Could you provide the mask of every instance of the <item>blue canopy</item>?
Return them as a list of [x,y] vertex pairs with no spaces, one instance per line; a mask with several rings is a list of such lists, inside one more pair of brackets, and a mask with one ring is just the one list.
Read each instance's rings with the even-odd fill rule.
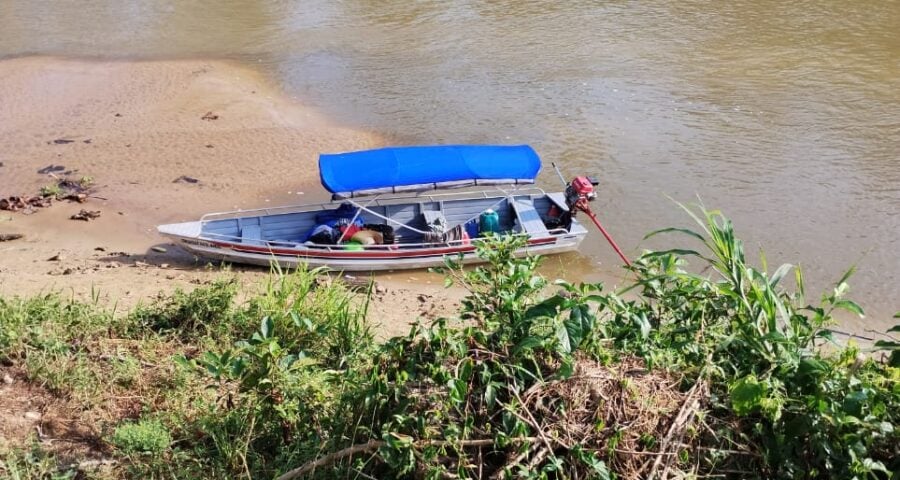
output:
[[425,146],[395,147],[335,154],[322,154],[318,157],[322,185],[337,197],[347,197],[385,193],[417,191],[439,188],[453,188],[478,185],[519,184],[532,184],[541,166],[537,153],[528,145],[510,146],[452,145],[448,146]]

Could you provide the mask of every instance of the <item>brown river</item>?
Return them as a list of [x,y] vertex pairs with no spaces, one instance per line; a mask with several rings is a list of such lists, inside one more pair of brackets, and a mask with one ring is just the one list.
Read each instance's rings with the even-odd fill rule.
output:
[[[891,316],[900,306],[900,1],[746,1],[569,2],[333,0],[283,1],[83,1],[5,0],[0,3],[0,58],[39,54],[92,59],[225,58],[253,65],[293,96],[342,125],[377,132],[399,144],[464,143],[530,143],[545,159],[540,185],[556,190],[560,183],[549,162],[556,162],[566,176],[591,173],[602,182],[596,208],[603,223],[632,257],[645,248],[693,245],[687,237],[642,241],[644,233],[667,226],[690,226],[690,220],[673,201],[702,202],[731,216],[752,257],[763,249],[772,269],[784,262],[802,265],[811,293],[823,290],[853,264],[857,266],[850,294],[868,310],[867,319],[846,319],[847,327],[860,331],[892,325]],[[593,235],[579,253],[549,260],[549,268],[572,280],[601,278],[616,270],[616,256],[599,235]]]

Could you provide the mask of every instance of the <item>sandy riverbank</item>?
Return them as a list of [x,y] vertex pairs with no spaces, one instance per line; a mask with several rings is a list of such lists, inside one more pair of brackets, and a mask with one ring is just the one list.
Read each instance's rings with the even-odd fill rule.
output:
[[[174,247],[160,253],[150,248],[166,244],[155,231],[156,224],[191,219],[208,212],[323,199],[324,195],[317,183],[317,153],[372,148],[387,142],[373,133],[343,128],[287,96],[254,71],[229,62],[193,60],[139,61],[81,61],[42,57],[26,57],[0,61],[0,196],[33,194],[56,180],[49,174],[36,173],[49,165],[62,166],[72,177],[91,176],[97,186],[96,197],[83,204],[60,202],[29,215],[0,210],[0,233],[24,233],[23,239],[0,243],[0,295],[25,295],[61,289],[83,299],[98,291],[105,301],[126,307],[160,292],[204,282],[221,274]],[[385,325],[386,332],[399,333],[418,315],[436,315],[450,306],[461,293],[445,291],[437,280],[426,274],[417,273],[378,280],[388,289],[374,304],[372,319]],[[70,220],[69,216],[83,208],[102,211],[99,219],[87,222]],[[249,283],[266,275],[262,269],[236,269],[237,275]],[[173,182],[184,175],[198,179],[198,183]]]

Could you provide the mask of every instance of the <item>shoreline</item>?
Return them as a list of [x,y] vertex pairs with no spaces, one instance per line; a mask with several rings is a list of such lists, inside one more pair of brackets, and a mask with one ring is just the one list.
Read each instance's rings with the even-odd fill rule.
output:
[[[0,210],[0,233],[20,233],[25,238],[0,243],[0,296],[27,296],[54,290],[70,290],[75,298],[88,299],[99,291],[104,302],[127,307],[158,294],[199,284],[220,276],[221,269],[206,269],[206,262],[169,245],[155,230],[157,224],[192,219],[209,212],[318,201],[327,197],[319,185],[315,162],[319,152],[357,150],[385,145],[386,140],[373,133],[340,127],[281,91],[259,72],[230,60],[77,60],[41,55],[0,59],[0,98],[11,99],[0,115],[0,197],[34,195],[66,173],[73,179],[90,177],[96,193],[84,203],[59,201],[30,215]],[[407,329],[405,324],[424,314],[438,315],[461,297],[461,292],[447,291],[426,272],[379,275],[378,280],[387,292],[373,300],[372,318],[388,334]],[[245,283],[254,283],[269,274],[266,269],[235,267],[230,270]],[[77,222],[68,218],[82,209],[101,212],[99,219]],[[40,174],[38,170],[59,166],[59,172]],[[184,175],[198,182],[176,182]]]

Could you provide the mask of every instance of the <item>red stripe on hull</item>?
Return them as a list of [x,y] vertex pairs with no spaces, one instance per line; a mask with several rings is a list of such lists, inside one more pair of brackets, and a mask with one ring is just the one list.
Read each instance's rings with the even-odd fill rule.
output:
[[[363,252],[355,251],[340,252],[336,251],[311,252],[307,250],[284,249],[218,242],[210,242],[215,246],[225,249],[247,253],[255,253],[307,258],[350,259],[378,259],[401,258],[432,257],[453,254],[474,252],[475,246],[448,247],[442,248],[413,250],[396,250]],[[556,243],[556,238],[528,240],[528,246],[546,245]]]

